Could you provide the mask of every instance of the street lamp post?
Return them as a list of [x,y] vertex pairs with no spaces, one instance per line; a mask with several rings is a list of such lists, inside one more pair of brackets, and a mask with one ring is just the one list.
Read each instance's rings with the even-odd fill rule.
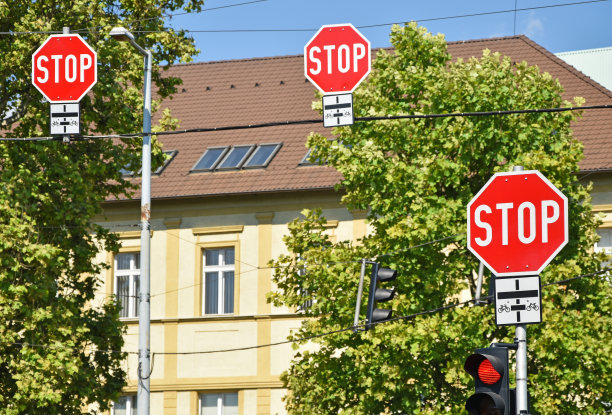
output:
[[150,189],[151,185],[151,87],[152,53],[136,43],[133,34],[123,27],[115,27],[110,31],[110,36],[119,41],[127,41],[144,56],[144,98],[143,121],[143,131],[141,183],[141,272],[139,286],[139,353],[137,406],[139,415],[149,415],[150,401],[150,225],[151,203]]

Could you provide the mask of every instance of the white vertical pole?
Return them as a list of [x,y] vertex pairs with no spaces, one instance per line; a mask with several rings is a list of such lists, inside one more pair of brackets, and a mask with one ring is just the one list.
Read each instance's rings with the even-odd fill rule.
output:
[[[515,328],[515,341],[517,342],[516,359],[516,415],[529,414],[528,403],[527,374],[527,335],[526,324],[517,324]],[[522,171],[525,169],[521,166],[514,166],[513,171]]]
[[358,289],[355,312],[354,321],[353,331],[356,332],[358,331],[359,320],[361,305],[361,299],[363,291],[364,282],[364,278],[366,266],[366,259],[362,259],[360,278]]
[[139,300],[139,354],[138,377],[138,390],[137,394],[139,415],[150,415],[150,376],[151,372],[150,361],[150,230],[151,196],[150,192],[151,180],[151,85],[152,55],[149,50],[145,50],[144,57],[145,72],[144,85],[143,139],[142,150],[141,214],[141,270]]

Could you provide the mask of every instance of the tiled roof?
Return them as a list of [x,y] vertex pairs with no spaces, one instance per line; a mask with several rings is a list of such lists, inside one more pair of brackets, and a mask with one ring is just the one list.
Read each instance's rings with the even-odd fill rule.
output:
[[[307,124],[164,136],[160,137],[165,150],[178,150],[178,154],[160,176],[153,176],[151,194],[153,199],[303,190],[330,189],[340,180],[340,174],[330,167],[299,165],[307,150],[305,146],[306,138],[311,131],[329,134],[330,130],[323,128],[321,124]],[[163,103],[162,107],[170,107],[173,115],[180,120],[180,129],[187,129],[252,124],[290,120],[306,120],[320,118],[319,114],[311,109],[315,88],[303,77],[303,55],[176,65],[170,68],[168,74],[182,78],[183,82],[174,98]],[[612,103],[612,93],[524,36],[509,37],[449,43],[449,50],[453,57],[481,57],[483,48],[498,51],[516,61],[526,61],[557,78],[565,88],[564,98],[585,97],[586,105],[607,104]],[[283,143],[279,152],[265,169],[189,173],[191,169],[208,147],[230,145],[278,143]],[[575,136],[585,144],[585,158],[581,164],[582,171],[612,169],[612,111],[607,110],[584,111],[584,117],[574,125]]]

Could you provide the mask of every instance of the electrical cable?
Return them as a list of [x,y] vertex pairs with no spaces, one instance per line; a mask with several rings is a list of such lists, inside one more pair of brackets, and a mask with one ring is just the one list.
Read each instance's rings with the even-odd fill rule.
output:
[[[292,343],[302,343],[314,339],[344,332],[365,329],[366,325],[353,326],[304,337],[266,344],[225,349],[221,349],[204,351],[182,352],[154,352],[154,354],[165,355],[193,355],[219,353],[250,350]],[[436,308],[398,317],[382,321],[370,323],[371,326],[393,322],[401,320],[411,320],[422,315],[431,314],[441,311],[476,303],[474,299],[450,304]],[[553,285],[563,284],[569,281],[596,276],[602,275],[612,271],[612,268],[607,268],[597,272],[582,275],[568,279],[560,280],[543,285],[542,287],[547,287]]]
[[[589,4],[605,2],[609,0],[590,0],[578,2],[565,3],[542,6],[486,12],[421,19],[412,20],[419,23],[427,22],[456,19],[501,14],[514,13],[522,11],[531,11],[541,9],[545,9]],[[228,29],[206,30],[172,29],[173,30],[181,30],[187,33],[238,33],[247,32],[251,33],[256,32],[314,32],[320,28],[302,28],[300,29]],[[18,35],[41,34],[55,34],[62,33],[62,31],[30,31],[12,32],[0,32],[0,35]],[[396,24],[402,24],[407,21],[356,26],[356,28],[361,29],[390,26]],[[259,0],[248,2],[202,10],[202,12],[209,10],[245,5],[260,2],[266,0]],[[164,33],[169,32],[166,30],[158,31],[135,31],[132,33]],[[74,32],[82,32],[91,30],[91,28],[75,29]],[[167,15],[170,17],[177,15],[187,13],[178,13],[173,15]],[[133,21],[134,23],[147,20],[147,19]]]
[[[234,348],[203,351],[183,352],[152,352],[152,361],[155,354],[162,355],[186,355],[207,354],[250,350],[292,343],[304,342],[314,339],[357,329],[364,329],[366,325],[358,325],[330,331],[300,338],[277,342],[259,345]],[[388,323],[401,320],[410,320],[422,315],[430,314],[475,303],[474,299],[450,304],[436,308],[415,313],[408,315],[400,316],[387,320],[371,323],[370,326]],[[608,272],[612,271],[612,267],[599,271],[549,283],[542,285],[543,288],[548,286],[564,284],[575,280],[597,276],[609,276]],[[79,351],[75,347],[41,344],[35,344],[23,342],[6,343],[10,345],[44,348],[53,348]],[[109,350],[103,350],[97,349],[96,352],[111,353],[123,353],[137,355],[140,353],[138,352]]]
[[[588,4],[593,3],[607,2],[609,0],[591,0],[579,2],[567,3],[552,5],[514,9],[459,15],[412,20],[418,23],[447,20],[491,15],[513,13],[520,11],[531,11],[535,10]],[[278,32],[316,32],[320,28],[302,28],[292,29],[284,28],[282,29],[217,29],[199,30],[181,29],[187,33],[245,33]],[[378,24],[362,25],[354,26],[358,29],[364,29],[389,26],[406,23],[406,21],[400,22],[384,23]],[[156,33],[164,31],[134,31],[134,33]]]
[[[424,119],[458,117],[476,117],[523,114],[551,113],[605,109],[612,109],[612,104],[603,104],[601,105],[595,105],[579,107],[542,108],[538,109],[507,110],[451,113],[427,114],[412,114],[396,115],[361,117],[355,117],[356,122],[380,121],[408,119]],[[216,127],[184,129],[151,133],[134,133],[103,135],[96,136],[92,135],[74,136],[70,141],[78,141],[94,139],[107,139],[134,138],[139,136],[150,135],[161,136],[227,131],[294,125],[315,124],[324,122],[319,117],[318,119],[283,121]],[[63,136],[47,136],[45,137],[0,137],[0,141],[63,141]]]

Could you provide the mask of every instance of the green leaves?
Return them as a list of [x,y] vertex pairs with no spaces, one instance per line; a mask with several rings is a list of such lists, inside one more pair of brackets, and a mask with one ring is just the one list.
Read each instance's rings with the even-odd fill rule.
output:
[[[276,291],[269,296],[276,305],[300,306],[305,290],[316,302],[304,314],[317,318],[305,320],[295,337],[314,335],[352,326],[361,258],[376,258],[385,266],[397,269],[396,298],[390,303],[396,316],[405,316],[457,302],[475,295],[478,260],[466,250],[466,205],[495,172],[508,170],[513,164],[539,170],[567,195],[570,201],[570,242],[542,275],[543,284],[599,270],[602,257],[591,253],[599,220],[592,214],[588,190],[575,179],[583,147],[571,135],[572,112],[479,117],[463,117],[365,122],[335,129],[334,140],[313,133],[307,142],[315,159],[324,160],[342,173],[342,201],[350,208],[367,209],[371,233],[361,241],[333,243],[325,234],[325,221],[319,212],[305,212],[303,218],[292,223],[285,242],[291,254],[274,260]],[[402,413],[421,414],[463,413],[471,379],[462,369],[465,358],[474,350],[494,342],[512,342],[513,327],[496,327],[492,306],[450,309],[377,326],[375,330],[354,334],[348,332],[316,338],[314,351],[297,355],[283,380],[291,392],[285,402],[291,414],[326,414]],[[443,36],[434,36],[415,24],[391,29],[394,52],[380,51],[367,82],[355,92],[355,116],[446,113],[557,107],[568,105],[562,101],[560,83],[524,62],[518,63],[487,50],[477,59],[451,61]],[[529,326],[529,366],[532,412],[540,414],[604,412],[603,402],[612,402],[610,379],[611,286],[605,278],[588,278],[543,288],[543,324]],[[486,295],[488,277],[482,295]]]
[[[140,168],[142,138],[128,138],[120,140],[83,140],[65,144],[57,142],[0,142],[0,414],[81,414],[85,410],[95,413],[105,411],[124,385],[126,376],[122,366],[123,326],[119,321],[119,307],[109,298],[94,298],[100,282],[97,276],[107,266],[96,259],[99,250],[115,251],[118,247],[117,237],[93,222],[102,214],[101,204],[110,197],[132,193],[135,187],[121,175],[121,167]],[[79,33],[98,54],[98,83],[80,102],[81,133],[139,133],[142,129],[143,57],[130,46],[110,39],[108,33],[113,26],[122,25],[133,31],[139,44],[153,51],[153,76],[158,100],[173,94],[181,80],[163,76],[168,64],[189,61],[196,52],[193,39],[165,28],[165,14],[179,9],[200,10],[204,1],[159,0],[111,2],[101,1],[10,2],[0,1],[0,28],[2,32],[25,32],[29,34],[0,35],[0,128],[3,136],[31,137],[49,135],[49,107],[31,83],[31,55],[49,35],[36,33],[40,31],[60,31],[66,26]],[[178,123],[167,110],[162,110],[155,130],[175,128]],[[158,143],[153,140],[153,170],[164,160]],[[153,109],[159,109],[159,102],[154,102]]]

